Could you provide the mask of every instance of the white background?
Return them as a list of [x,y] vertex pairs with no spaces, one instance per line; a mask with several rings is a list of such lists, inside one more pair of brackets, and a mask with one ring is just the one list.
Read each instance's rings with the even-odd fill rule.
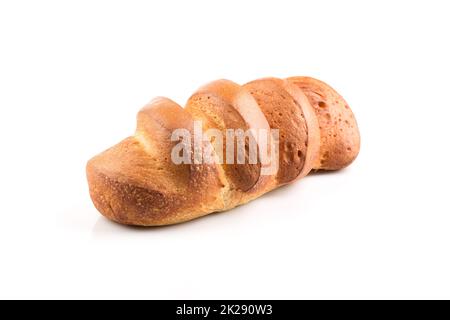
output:
[[[0,5],[0,130],[1,147],[0,170],[0,298],[311,298],[450,298],[450,273],[449,138],[450,8],[446,1],[188,1],[2,1]],[[251,203],[234,210],[172,227],[142,229],[119,226],[100,216],[89,199],[84,163],[91,157],[134,132],[136,112],[152,98],[163,94],[183,104],[196,88],[209,81],[223,77],[242,83],[264,76],[310,75],[326,81],[336,88],[350,104],[358,121],[362,138],[361,154],[351,167],[336,173],[311,175],[293,185],[272,192]]]

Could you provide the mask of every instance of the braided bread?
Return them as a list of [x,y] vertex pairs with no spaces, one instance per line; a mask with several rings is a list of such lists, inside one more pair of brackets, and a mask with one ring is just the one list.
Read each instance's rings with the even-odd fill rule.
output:
[[[336,170],[347,166],[355,159],[359,151],[360,139],[357,123],[348,105],[340,95],[328,85],[316,79],[305,77],[293,77],[288,79],[266,78],[253,81],[242,86],[227,80],[218,80],[203,86],[190,97],[185,108],[166,98],[156,98],[138,112],[136,133],[93,158],[87,163],[87,175],[91,197],[96,208],[107,218],[123,224],[147,226],[166,225],[186,221],[215,212],[224,211],[252,200],[277,187],[294,181],[306,175],[312,170]],[[229,131],[251,132],[242,139],[245,150],[244,158],[238,159],[237,145],[233,144],[232,149],[228,149],[228,143],[238,136],[228,136]],[[251,160],[252,137],[258,151],[265,150],[272,157],[264,160],[261,151]],[[199,121],[202,132],[215,132],[216,135],[202,135],[200,140],[196,139],[196,125]],[[174,140],[174,133],[181,129],[192,138],[182,142],[180,136]],[[180,150],[187,153],[182,163],[173,160]],[[255,138],[257,130],[269,133],[266,140]],[[227,145],[218,143],[218,133],[224,134]],[[197,161],[196,154],[206,157],[207,153],[211,156],[208,161]]]

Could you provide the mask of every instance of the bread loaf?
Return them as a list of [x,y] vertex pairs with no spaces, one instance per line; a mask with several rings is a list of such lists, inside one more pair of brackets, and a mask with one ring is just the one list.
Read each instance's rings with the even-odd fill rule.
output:
[[[242,85],[226,80],[214,81],[198,89],[190,98],[184,108],[166,98],[155,98],[138,113],[135,134],[91,159],[87,165],[87,176],[91,198],[95,206],[105,217],[123,224],[145,226],[167,225],[187,221],[214,212],[224,211],[252,200],[277,187],[294,181],[306,175],[313,169],[336,170],[349,165],[359,153],[360,139],[356,121],[348,105],[336,91],[321,81],[306,77],[295,77],[287,79],[265,78]],[[184,161],[180,163],[173,159],[182,154]],[[268,133],[266,139],[260,139],[262,131]],[[173,135],[178,132],[184,133],[183,139]],[[263,150],[272,157],[265,159]],[[245,151],[241,157],[239,146]],[[201,129],[199,137],[198,123]]]

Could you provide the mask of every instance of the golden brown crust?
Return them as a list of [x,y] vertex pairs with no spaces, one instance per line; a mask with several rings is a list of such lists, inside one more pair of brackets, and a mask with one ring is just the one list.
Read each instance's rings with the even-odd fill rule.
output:
[[317,116],[321,133],[320,136],[320,155],[317,159],[314,165],[314,169],[335,170],[343,168],[347,166],[357,157],[360,147],[360,136],[356,120],[350,108],[344,99],[332,88],[323,82],[313,78],[307,77],[292,77],[287,80],[296,85],[305,93],[312,105]]
[[137,136],[126,139],[120,143],[90,160],[87,165],[87,176],[89,183],[91,197],[97,209],[110,219],[124,224],[143,225],[157,225],[170,224],[185,221],[215,211],[219,211],[225,208],[221,194],[224,184],[219,175],[218,170],[215,164],[184,164],[176,165],[171,163],[170,156],[171,149],[176,142],[170,142],[170,133],[178,119],[180,119],[179,127],[191,130],[192,126],[192,119],[183,109],[167,98],[154,101],[139,113]]
[[[185,109],[167,98],[158,98],[138,112],[136,134],[93,158],[87,163],[87,175],[91,197],[96,208],[105,216],[114,221],[125,224],[147,226],[172,224],[190,220],[213,212],[226,210],[249,201],[283,184],[291,182],[306,175],[312,168],[331,170],[342,168],[354,160],[359,150],[359,134],[356,122],[349,107],[339,94],[323,82],[311,78],[295,77],[287,80],[273,78],[259,79],[242,86],[227,80],[219,80],[202,87],[190,98]],[[237,164],[201,163],[174,164],[171,158],[172,149],[180,141],[172,141],[172,134],[175,129],[186,129],[191,138],[191,147],[194,148],[194,119],[203,120],[203,130],[214,128],[222,132],[226,129],[280,129],[280,167],[269,175],[264,174],[260,157],[255,164]],[[210,149],[218,157],[218,150],[213,148],[212,138],[202,142],[202,147]],[[188,155],[193,160],[193,152]]]

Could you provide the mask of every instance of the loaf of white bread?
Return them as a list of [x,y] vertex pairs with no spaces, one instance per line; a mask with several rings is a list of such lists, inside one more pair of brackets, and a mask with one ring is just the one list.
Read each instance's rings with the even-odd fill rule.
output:
[[[355,117],[345,100],[332,88],[323,82],[309,77],[293,77],[288,79],[264,78],[242,85],[226,80],[214,81],[202,87],[189,98],[185,108],[166,98],[157,98],[138,112],[136,133],[91,159],[86,166],[90,193],[94,205],[105,217],[123,224],[145,226],[167,225],[187,221],[215,212],[224,211],[252,200],[279,186],[290,183],[306,175],[312,170],[336,170],[348,166],[357,156],[360,146],[360,137]],[[256,163],[223,163],[218,161],[207,163],[174,163],[170,153],[178,142],[173,140],[173,131],[182,128],[194,135],[194,121],[201,121],[204,129],[217,129],[223,132],[227,129],[278,129],[277,156],[277,167],[271,174],[263,173],[265,164],[258,159]],[[219,153],[212,141],[205,141],[213,151]]]

